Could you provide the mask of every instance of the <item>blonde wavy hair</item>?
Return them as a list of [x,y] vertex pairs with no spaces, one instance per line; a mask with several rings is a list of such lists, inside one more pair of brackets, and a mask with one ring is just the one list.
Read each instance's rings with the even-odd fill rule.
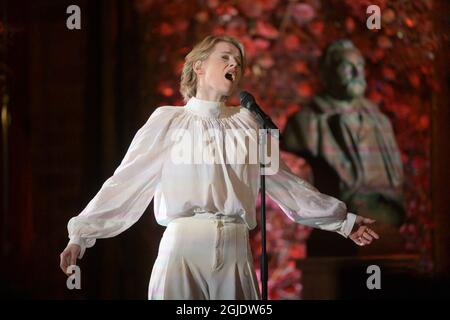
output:
[[197,61],[203,61],[208,58],[215,45],[219,42],[227,42],[232,44],[239,49],[241,61],[241,74],[244,75],[245,65],[245,49],[241,42],[232,37],[224,35],[218,36],[208,36],[195,46],[192,50],[186,57],[181,76],[180,90],[185,102],[196,95],[197,87],[197,76],[194,70],[194,63]]

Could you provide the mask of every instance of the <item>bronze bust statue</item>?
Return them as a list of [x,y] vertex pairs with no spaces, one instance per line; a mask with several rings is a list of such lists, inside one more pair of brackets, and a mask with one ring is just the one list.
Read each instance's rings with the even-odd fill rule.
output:
[[373,218],[392,227],[399,227],[405,219],[402,191],[403,173],[401,158],[390,121],[379,109],[377,105],[364,97],[366,86],[364,70],[364,58],[350,40],[339,40],[329,46],[320,61],[320,75],[324,85],[324,90],[288,120],[284,133],[283,149],[305,158],[311,166],[314,177],[314,184],[322,191],[337,197],[346,203],[350,211]]

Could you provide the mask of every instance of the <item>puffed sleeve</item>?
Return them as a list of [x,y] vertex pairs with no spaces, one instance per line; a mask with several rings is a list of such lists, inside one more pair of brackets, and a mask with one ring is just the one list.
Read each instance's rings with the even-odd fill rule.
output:
[[352,229],[356,219],[356,215],[352,213],[348,213],[345,203],[333,197],[321,193],[314,187],[304,180],[293,174],[284,162],[280,158],[279,169],[277,173],[273,175],[266,175],[266,192],[279,206],[290,219],[296,222],[312,227],[325,230],[337,232],[347,238]]
[[71,218],[68,223],[69,243],[80,244],[81,250],[79,257],[81,259],[86,249],[93,246],[97,238],[107,238],[116,236],[130,227],[140,218],[152,199],[160,178],[162,166],[168,146],[167,136],[173,113],[165,107],[159,107],[151,115],[147,121],[136,133],[123,159],[111,177],[106,180],[98,192],[79,215]]

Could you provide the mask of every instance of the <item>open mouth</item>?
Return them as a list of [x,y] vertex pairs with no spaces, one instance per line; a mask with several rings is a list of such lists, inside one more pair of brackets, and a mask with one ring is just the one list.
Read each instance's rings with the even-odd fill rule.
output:
[[228,72],[225,74],[225,78],[230,81],[233,82],[235,79],[235,75],[233,74],[234,73]]

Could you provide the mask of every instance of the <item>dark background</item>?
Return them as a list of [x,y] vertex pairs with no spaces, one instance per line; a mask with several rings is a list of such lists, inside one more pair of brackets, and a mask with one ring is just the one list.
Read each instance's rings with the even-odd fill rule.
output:
[[82,272],[82,290],[69,291],[66,287],[66,278],[59,268],[59,255],[68,242],[66,225],[69,218],[81,211],[122,159],[135,132],[148,118],[141,113],[152,113],[136,102],[139,79],[139,57],[127,51],[136,52],[132,38],[123,36],[136,27],[127,1],[77,1],[82,10],[82,30],[70,31],[66,28],[66,8],[72,1],[22,1],[19,6],[17,1],[7,1],[8,18],[13,29],[7,59],[10,76],[11,123],[9,135],[9,188],[7,211],[2,213],[2,258],[0,283],[2,296],[21,298],[145,298],[151,270],[163,228],[157,225],[153,217],[151,205],[140,221],[127,232],[109,241],[99,241],[80,263]]

